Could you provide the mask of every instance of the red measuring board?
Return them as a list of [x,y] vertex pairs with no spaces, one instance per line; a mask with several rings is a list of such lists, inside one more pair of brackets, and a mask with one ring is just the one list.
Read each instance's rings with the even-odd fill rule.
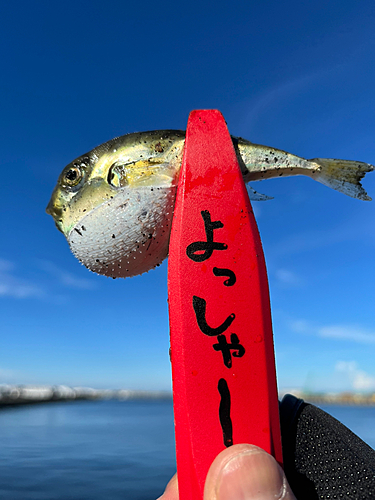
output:
[[257,445],[273,455],[281,465],[282,457],[271,317],[267,276],[261,241],[232,141],[221,113],[216,110],[196,110],[190,114],[174,214],[169,251],[168,286],[177,466],[180,500],[202,500],[205,479],[210,465],[218,453],[232,444],[249,443]]

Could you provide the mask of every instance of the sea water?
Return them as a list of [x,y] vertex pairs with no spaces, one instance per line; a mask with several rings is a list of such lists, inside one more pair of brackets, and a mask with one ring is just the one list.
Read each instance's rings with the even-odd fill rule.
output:
[[173,414],[171,401],[84,401],[78,402],[44,404],[0,410],[0,498],[10,500],[105,500],[143,500],[157,498],[162,492],[168,480],[175,473]]
[[[0,410],[0,499],[8,500],[155,500],[163,491],[166,484],[175,471],[175,460],[172,401],[113,401],[109,400],[43,404]],[[341,421],[371,446],[375,448],[375,407],[362,407],[328,406],[322,408]]]

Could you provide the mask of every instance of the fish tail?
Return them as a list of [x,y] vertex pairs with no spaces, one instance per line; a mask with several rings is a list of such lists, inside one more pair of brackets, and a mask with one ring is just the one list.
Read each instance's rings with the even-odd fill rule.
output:
[[366,163],[348,160],[326,159],[316,158],[308,161],[315,163],[321,167],[311,175],[317,181],[327,186],[354,198],[367,201],[371,201],[371,199],[361,184],[361,181],[367,172],[370,172],[374,170],[374,166]]

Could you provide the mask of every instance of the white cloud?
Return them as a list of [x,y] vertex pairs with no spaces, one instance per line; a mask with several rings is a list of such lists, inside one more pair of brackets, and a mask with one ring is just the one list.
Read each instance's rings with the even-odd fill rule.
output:
[[[247,133],[255,132],[258,125],[259,121],[273,113],[277,110],[279,106],[285,106],[286,103],[295,102],[296,97],[303,95],[307,96],[322,82],[332,78],[336,80],[338,75],[345,73],[349,64],[348,59],[343,62],[338,62],[315,69],[283,81],[278,81],[271,87],[266,88],[260,93],[253,96],[245,105],[241,102],[241,114],[243,118],[239,120],[239,128],[248,131]],[[323,126],[320,118],[319,126]]]
[[307,321],[303,320],[294,320],[289,322],[289,326],[291,330],[297,333],[310,333],[313,331],[311,327]]
[[361,391],[368,390],[375,390],[375,376],[369,374],[358,368],[356,361],[338,361],[335,367],[335,371],[339,372],[347,377],[348,377],[353,389]]
[[292,331],[303,334],[314,335],[323,338],[354,342],[364,344],[375,344],[375,330],[370,330],[357,325],[314,325],[304,320],[296,320],[288,322]]
[[335,370],[337,371],[344,372],[354,372],[356,368],[356,362],[354,361],[337,361],[335,366]]
[[19,299],[30,298],[38,298],[44,295],[44,290],[39,286],[28,280],[17,277],[14,272],[16,267],[14,263],[4,259],[0,259],[0,297],[11,297]]
[[37,286],[30,284],[22,283],[18,282],[13,278],[5,277],[0,275],[0,296],[7,296],[20,299],[34,297],[39,297],[45,294],[44,293],[43,290]]
[[285,255],[293,255],[308,251],[316,250],[328,247],[340,243],[357,239],[360,236],[359,225],[354,226],[355,230],[353,230],[353,226],[349,223],[324,229],[311,230],[288,236],[278,242],[272,250],[272,253],[276,256],[281,257]]
[[315,71],[305,75],[277,84],[272,88],[265,90],[262,94],[255,96],[253,100],[248,104],[245,118],[243,120],[242,127],[251,132],[256,127],[257,123],[261,117],[267,115],[278,103],[283,102],[295,95],[299,94],[302,92],[314,83],[325,76],[326,71]]
[[4,273],[12,271],[15,267],[14,263],[8,260],[0,258],[0,273]]
[[351,340],[355,342],[369,344],[375,344],[375,331],[370,331],[358,326],[340,325],[333,325],[319,328],[318,333],[320,337],[331,338],[341,340]]
[[[0,299],[7,297],[18,299],[26,299],[30,298],[45,299],[54,299],[61,300],[61,296],[53,294],[45,287],[32,280],[20,276],[15,262],[0,258]],[[95,288],[95,284],[91,280],[79,278],[68,272],[61,270],[54,263],[47,261],[40,261],[38,266],[52,276],[54,282],[69,288],[82,289],[86,290]],[[45,277],[41,275],[41,279],[45,281]]]
[[281,285],[289,287],[297,287],[301,286],[302,282],[301,278],[298,275],[291,271],[287,269],[281,268],[282,269],[278,269],[275,273],[275,276],[277,280]]
[[91,289],[95,288],[95,284],[92,280],[81,278],[76,277],[75,275],[66,271],[62,270],[52,262],[44,260],[40,260],[39,264],[42,269],[54,277],[58,279],[60,283],[67,287],[73,288],[84,289]]
[[285,256],[290,256],[324,249],[348,242],[363,242],[366,246],[374,244],[375,240],[373,232],[369,231],[372,222],[369,215],[360,219],[353,217],[348,218],[336,225],[329,227],[302,231],[298,233],[288,235],[282,238],[268,249],[268,255],[275,259],[284,259]]

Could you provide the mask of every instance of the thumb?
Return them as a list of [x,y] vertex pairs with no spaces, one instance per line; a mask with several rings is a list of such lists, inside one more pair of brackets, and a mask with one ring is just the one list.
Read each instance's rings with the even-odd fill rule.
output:
[[204,490],[204,500],[296,500],[286,479],[284,472],[273,457],[260,448],[247,444],[240,444],[229,447],[217,456],[209,469]]

